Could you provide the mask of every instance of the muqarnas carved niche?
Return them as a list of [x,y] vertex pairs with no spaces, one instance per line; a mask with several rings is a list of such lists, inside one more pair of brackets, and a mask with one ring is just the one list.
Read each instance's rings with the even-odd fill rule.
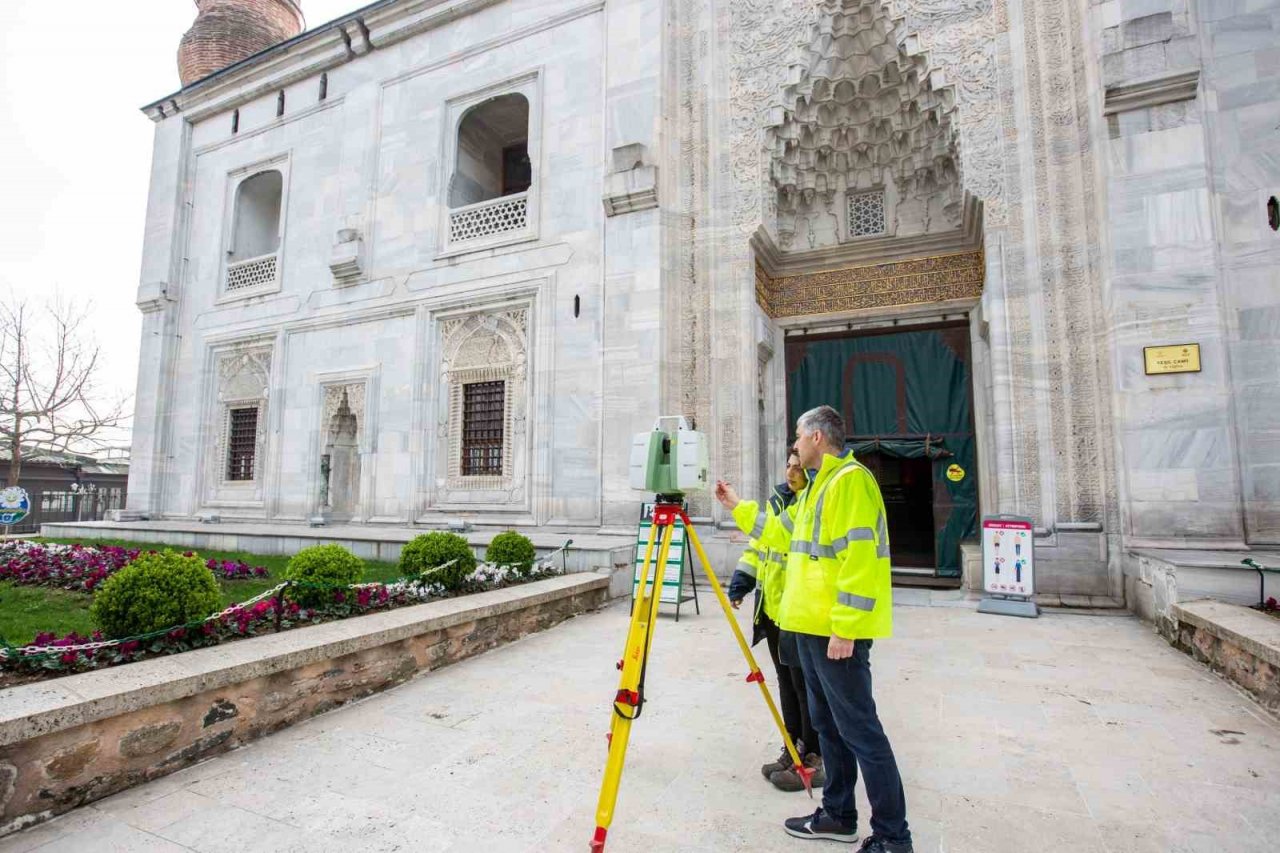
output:
[[[781,248],[816,248],[874,234],[905,235],[957,228],[961,225],[963,195],[953,122],[954,93],[946,87],[934,88],[924,56],[907,54],[893,19],[881,0],[829,0],[823,3],[792,80],[783,87],[765,128],[770,180],[776,196],[776,231]],[[856,201],[877,195],[882,205],[882,228],[873,232]]]

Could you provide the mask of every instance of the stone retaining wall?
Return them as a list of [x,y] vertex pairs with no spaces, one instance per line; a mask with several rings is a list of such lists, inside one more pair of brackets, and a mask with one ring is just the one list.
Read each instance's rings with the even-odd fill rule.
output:
[[1177,629],[1175,635],[1169,638],[1171,643],[1252,694],[1268,710],[1280,714],[1280,619],[1240,606],[1212,600],[1200,600],[1172,606],[1171,611]]
[[492,592],[420,605],[264,636],[104,670],[11,688],[0,692],[0,836],[82,805],[169,773],[302,720],[537,631],[606,603],[609,579],[591,574],[575,574]]

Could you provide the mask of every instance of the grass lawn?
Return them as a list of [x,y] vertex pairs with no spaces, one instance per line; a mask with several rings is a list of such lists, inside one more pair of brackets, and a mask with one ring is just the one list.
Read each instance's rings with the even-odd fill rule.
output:
[[[11,644],[21,645],[30,643],[38,632],[50,632],[61,635],[74,631],[83,635],[91,633],[94,627],[88,611],[92,598],[88,594],[41,587],[20,586],[7,582],[0,582],[0,635]],[[252,566],[265,566],[270,574],[265,578],[232,581],[220,580],[224,606],[249,599],[281,582],[289,557],[258,555],[243,552],[197,551],[202,558],[233,561],[242,560]],[[37,539],[32,541],[92,545],[113,545],[144,550],[160,550],[173,546],[108,539],[93,540],[71,539]],[[395,563],[366,561],[363,581],[392,581],[401,576]]]

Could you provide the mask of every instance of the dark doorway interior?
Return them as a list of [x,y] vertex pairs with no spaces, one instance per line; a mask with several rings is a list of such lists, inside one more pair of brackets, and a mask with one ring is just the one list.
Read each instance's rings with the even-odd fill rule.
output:
[[874,472],[886,503],[892,565],[895,569],[952,578],[961,576],[960,541],[977,534],[976,442],[973,429],[968,324],[964,322],[788,338],[786,348],[789,422],[816,405],[834,405],[845,418],[849,449]]
[[934,568],[936,564],[935,543],[933,472],[933,460],[926,458],[901,458],[878,453],[860,455],[860,460],[873,472],[880,486],[886,509],[891,551],[891,563],[896,568]]

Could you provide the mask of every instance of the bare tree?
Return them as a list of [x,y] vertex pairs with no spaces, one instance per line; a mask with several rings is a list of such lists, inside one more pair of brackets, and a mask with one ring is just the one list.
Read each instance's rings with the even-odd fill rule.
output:
[[85,328],[88,306],[69,304],[56,297],[47,304],[34,309],[25,299],[10,296],[0,304],[0,448],[11,453],[6,485],[18,485],[24,452],[37,451],[85,452],[103,448],[114,429],[122,425],[126,417],[123,400],[105,401],[97,385],[101,348]]

